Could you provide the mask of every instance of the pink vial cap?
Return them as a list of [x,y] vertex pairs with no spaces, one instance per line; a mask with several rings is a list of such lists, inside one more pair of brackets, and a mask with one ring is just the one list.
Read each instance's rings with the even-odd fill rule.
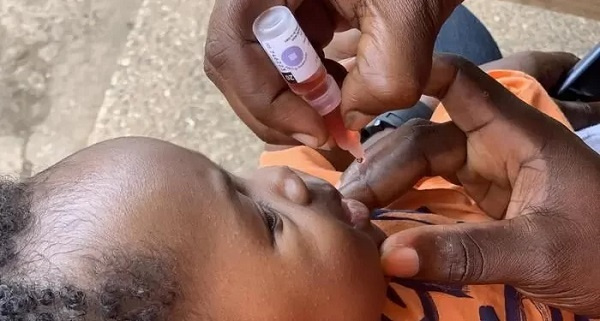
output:
[[330,113],[341,104],[341,91],[335,80],[331,75],[327,75],[326,83],[327,89],[325,93],[319,97],[311,100],[305,99],[318,113],[322,116],[326,115]]

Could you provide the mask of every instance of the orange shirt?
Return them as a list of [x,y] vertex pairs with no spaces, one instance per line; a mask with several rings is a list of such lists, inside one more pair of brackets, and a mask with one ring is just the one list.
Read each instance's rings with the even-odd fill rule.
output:
[[[416,321],[526,321],[582,321],[587,319],[534,302],[524,297],[511,287],[502,285],[453,286],[432,284],[393,278],[389,284],[387,300],[381,320]],[[388,206],[374,222],[389,235],[415,226],[438,224],[456,224],[462,222],[475,222],[489,219],[466,193],[461,187],[454,185],[440,177],[434,177],[422,181],[412,190]],[[287,166],[321,178],[335,185],[341,176],[328,161],[317,152],[309,148],[300,146],[281,151],[263,153],[260,162],[261,166]],[[552,99],[536,80],[522,72],[502,70],[488,72],[489,74],[524,101],[572,129],[566,118]],[[438,106],[431,119],[434,122],[445,122],[451,120],[443,106]]]

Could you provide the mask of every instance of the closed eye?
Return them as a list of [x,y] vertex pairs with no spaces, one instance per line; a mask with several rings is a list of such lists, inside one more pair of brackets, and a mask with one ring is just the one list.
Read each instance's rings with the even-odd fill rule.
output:
[[[282,222],[280,213],[271,206],[265,202],[259,201],[254,204],[256,204],[272,242],[274,245],[275,241],[275,234],[276,230],[280,227]],[[242,184],[238,184],[235,178],[229,173],[222,169],[220,169],[226,186],[230,195],[240,194],[251,199],[247,194],[247,192]]]
[[263,219],[267,228],[271,233],[274,237],[275,232],[278,228],[278,226],[281,222],[281,217],[277,211],[273,209],[270,205],[264,202],[260,201],[259,200],[258,205],[263,215]]

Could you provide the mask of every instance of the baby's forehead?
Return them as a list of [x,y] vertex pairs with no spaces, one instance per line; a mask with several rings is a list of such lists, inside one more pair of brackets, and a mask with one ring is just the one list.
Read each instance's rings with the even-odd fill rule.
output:
[[[208,215],[226,206],[226,173],[201,154],[158,140],[142,138],[127,138],[114,140],[95,145],[69,157],[35,177],[33,207],[39,222],[39,228],[50,238],[66,240],[79,239],[75,242],[63,242],[67,244],[93,244],[98,247],[105,247],[119,243],[161,243],[165,246],[171,246],[177,235],[186,234],[193,228],[203,232],[202,220],[208,221]],[[65,250],[81,250],[74,247]]]
[[43,181],[51,185],[66,185],[77,186],[83,189],[88,188],[95,190],[106,188],[148,188],[153,184],[170,182],[182,184],[192,180],[198,183],[210,183],[212,176],[221,175],[222,169],[216,165],[202,154],[177,146],[167,142],[148,138],[119,138],[91,146],[66,158],[37,176],[38,181]]

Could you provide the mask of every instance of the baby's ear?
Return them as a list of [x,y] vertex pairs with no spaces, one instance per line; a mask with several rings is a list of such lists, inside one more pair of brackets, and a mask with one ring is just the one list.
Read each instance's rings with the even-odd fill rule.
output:
[[2,267],[11,261],[16,255],[15,249],[16,247],[14,237],[25,230],[29,225],[31,220],[30,205],[30,200],[27,185],[23,183],[13,181],[7,178],[0,178],[0,267]]

